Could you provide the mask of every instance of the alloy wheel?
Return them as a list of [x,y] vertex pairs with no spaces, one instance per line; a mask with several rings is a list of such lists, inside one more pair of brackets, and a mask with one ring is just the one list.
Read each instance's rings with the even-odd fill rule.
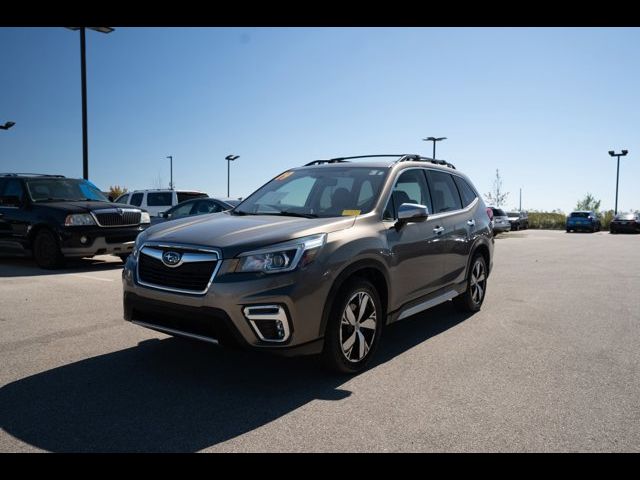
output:
[[472,301],[477,305],[482,303],[486,288],[486,277],[485,268],[483,262],[477,260],[474,265],[471,272],[470,284],[471,296]]
[[377,323],[377,314],[375,304],[370,295],[364,291],[359,291],[352,295],[348,302],[342,314],[339,332],[341,337],[339,339],[343,356],[350,362],[358,362],[364,359],[364,358],[370,350],[375,338]]

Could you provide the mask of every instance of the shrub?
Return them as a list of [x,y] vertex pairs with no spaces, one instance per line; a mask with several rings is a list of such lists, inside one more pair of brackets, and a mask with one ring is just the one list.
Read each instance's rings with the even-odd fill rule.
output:
[[529,228],[540,229],[556,229],[561,230],[565,229],[566,223],[566,215],[562,213],[542,212],[528,212]]

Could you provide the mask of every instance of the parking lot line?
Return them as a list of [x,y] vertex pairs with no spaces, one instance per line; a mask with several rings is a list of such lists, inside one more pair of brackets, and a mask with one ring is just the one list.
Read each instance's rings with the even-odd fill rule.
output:
[[102,281],[112,282],[115,280],[111,279],[110,279],[95,277],[87,275],[75,274],[69,274],[72,276],[84,278],[89,279],[97,280]]

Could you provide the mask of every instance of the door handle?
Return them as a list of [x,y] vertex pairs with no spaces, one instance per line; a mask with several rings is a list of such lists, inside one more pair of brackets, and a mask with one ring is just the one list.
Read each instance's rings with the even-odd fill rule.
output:
[[433,232],[438,235],[439,235],[443,233],[445,229],[444,228],[444,227],[439,226],[435,228],[434,227]]
[[467,221],[467,224],[470,226],[475,226],[475,220],[473,219],[471,219]]

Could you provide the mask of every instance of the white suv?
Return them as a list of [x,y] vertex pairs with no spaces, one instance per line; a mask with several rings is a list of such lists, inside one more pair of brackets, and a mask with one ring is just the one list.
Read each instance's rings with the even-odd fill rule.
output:
[[208,197],[206,193],[198,191],[186,190],[156,189],[151,190],[137,190],[123,194],[115,200],[115,203],[127,204],[136,206],[145,210],[152,216],[156,216],[181,202],[195,198]]

